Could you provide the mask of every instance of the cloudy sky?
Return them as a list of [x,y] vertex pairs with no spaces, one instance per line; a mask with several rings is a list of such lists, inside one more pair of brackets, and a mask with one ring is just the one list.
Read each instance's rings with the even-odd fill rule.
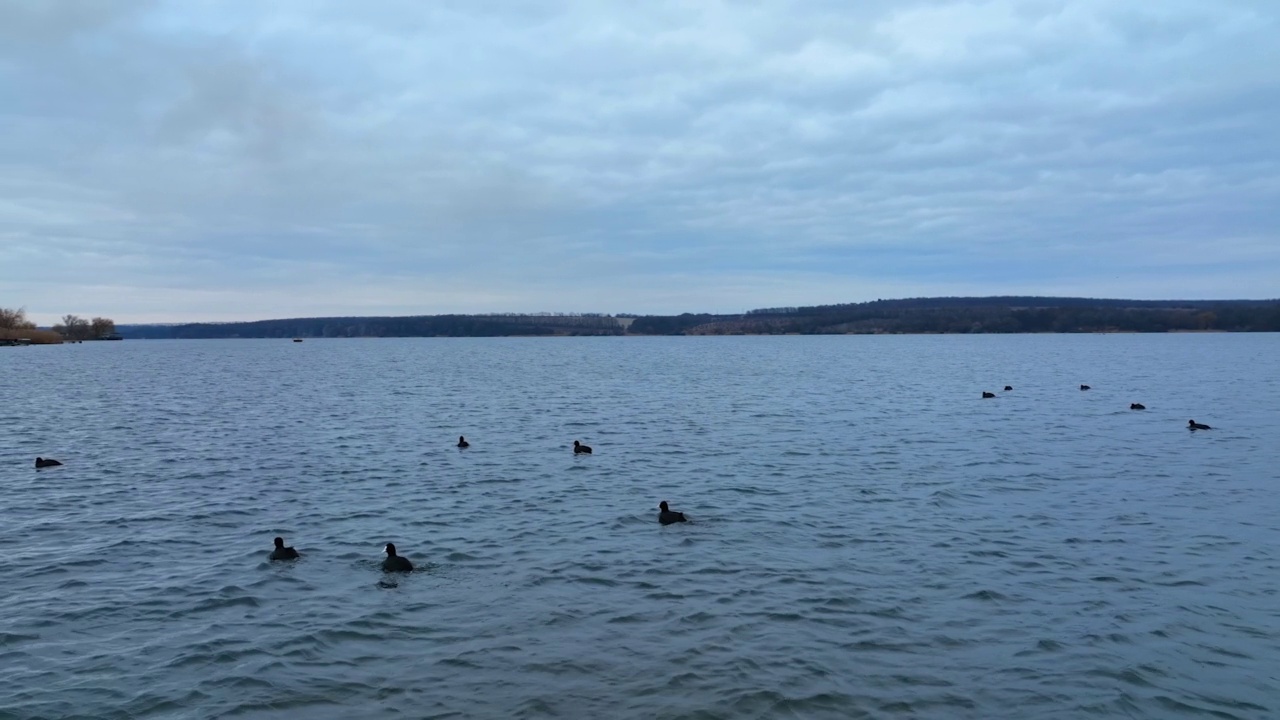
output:
[[74,312],[130,322],[497,311],[736,312],[757,307],[933,295],[1040,294],[1146,298],[1280,297],[1280,3],[1275,0],[690,0],[612,3],[601,0],[155,0],[0,0],[0,306],[23,306],[40,323]]

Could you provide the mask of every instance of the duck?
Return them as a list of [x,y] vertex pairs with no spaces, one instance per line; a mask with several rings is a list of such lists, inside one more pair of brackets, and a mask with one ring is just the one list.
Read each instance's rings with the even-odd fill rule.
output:
[[592,454],[592,448],[589,446],[581,444],[578,440],[574,440],[574,454]]
[[1130,408],[1132,410],[1145,410],[1146,408],[1144,404],[1138,403],[1131,403]]
[[1209,425],[1198,423],[1193,420],[1189,420],[1188,427],[1191,430],[1208,430],[1213,429]]
[[63,463],[55,459],[38,457],[35,459],[34,468],[40,468],[58,466],[64,465]]
[[1092,388],[1088,385],[1082,384],[1080,386],[1080,390],[1082,391],[1086,391],[1091,389]]
[[407,558],[397,555],[396,546],[391,543],[387,543],[384,548],[387,558],[383,561],[382,566],[383,571],[388,572],[411,572],[413,569],[413,565]]
[[457,447],[460,448],[469,448],[469,442],[465,440],[465,436],[460,436],[458,440]]
[[994,398],[997,396],[993,393],[984,391],[983,393],[982,391],[982,398],[986,399],[987,398]]
[[667,525],[679,522],[687,522],[687,519],[683,513],[670,510],[666,500],[660,502],[658,507],[660,511],[658,518],[659,522],[663,525]]
[[299,553],[292,546],[285,546],[283,538],[279,537],[274,537],[274,549],[271,553],[269,559],[273,561],[280,560],[287,560],[296,559],[300,557]]
[[1003,389],[1005,391],[1012,391],[1013,387],[1009,385],[1005,385]]

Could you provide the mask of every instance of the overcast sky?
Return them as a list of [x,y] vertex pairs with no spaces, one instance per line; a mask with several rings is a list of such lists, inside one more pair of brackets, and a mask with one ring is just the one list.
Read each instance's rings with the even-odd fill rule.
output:
[[120,322],[251,319],[304,316],[516,311],[678,313],[934,295],[1026,294],[1145,298],[1259,298],[1280,296],[1280,3],[1275,0],[775,0],[644,2],[485,0],[180,0],[0,0],[0,306],[24,306],[42,324],[68,313],[109,316]]

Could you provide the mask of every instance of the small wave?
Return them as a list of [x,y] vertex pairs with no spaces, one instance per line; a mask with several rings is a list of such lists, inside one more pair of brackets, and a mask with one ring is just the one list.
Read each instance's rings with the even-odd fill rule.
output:
[[187,610],[181,610],[170,613],[169,618],[181,618],[191,614],[197,614],[236,607],[259,607],[260,603],[256,598],[248,596],[244,597],[207,599],[199,603],[194,607]]
[[[1198,715],[1217,718],[1224,720],[1250,720],[1247,717],[1230,712],[1195,705],[1164,695],[1158,695],[1153,698],[1156,703],[1167,710],[1189,715]],[[1265,710],[1267,709],[1247,703],[1240,703],[1232,709],[1250,710],[1259,709]]]
[[1089,675],[1107,678],[1117,680],[1126,684],[1139,687],[1156,687],[1155,684],[1148,680],[1142,673],[1135,669],[1130,668],[1119,670],[1114,670],[1098,669],[1087,672]]
[[17,633],[5,632],[0,631],[0,647],[39,639],[40,635],[34,635]]

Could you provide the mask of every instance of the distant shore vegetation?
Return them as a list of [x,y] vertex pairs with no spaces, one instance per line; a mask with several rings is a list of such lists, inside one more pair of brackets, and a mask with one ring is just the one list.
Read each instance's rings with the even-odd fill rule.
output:
[[660,315],[556,313],[303,318],[224,323],[197,323],[162,325],[121,325],[119,331],[122,337],[160,339],[537,336],[852,334],[1090,333],[1105,332],[1280,332],[1280,300],[1160,301],[1030,297],[951,297],[887,300],[822,306],[763,308],[740,314],[700,314]]
[[88,340],[99,340],[117,337],[115,323],[109,318],[97,317],[90,319],[81,318],[75,315],[64,315],[61,323],[50,329],[41,329],[26,317],[25,308],[12,309],[0,307],[0,340],[13,342],[24,341],[34,344],[55,344]]

